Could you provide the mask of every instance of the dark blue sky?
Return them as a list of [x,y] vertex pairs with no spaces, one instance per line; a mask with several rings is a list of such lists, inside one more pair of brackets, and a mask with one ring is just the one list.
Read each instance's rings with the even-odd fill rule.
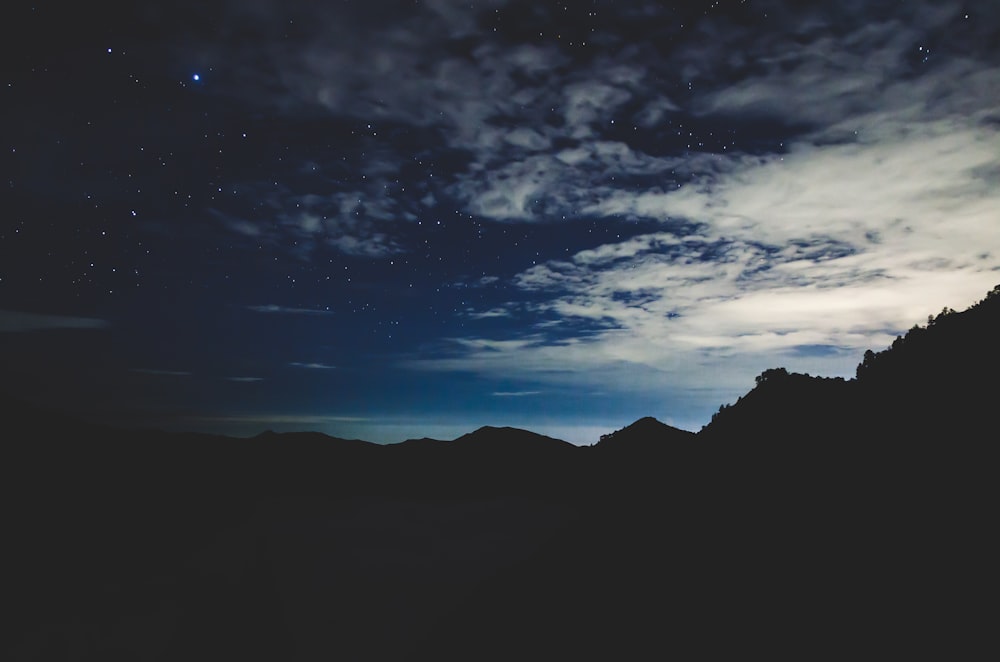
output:
[[311,429],[383,442],[425,435],[451,437],[485,424],[521,426],[584,444],[645,414],[695,431],[769,367],[850,377],[865,348],[883,349],[898,334],[945,306],[965,308],[1000,281],[1000,14],[995,3],[917,2],[445,2],[233,2],[15,3],[5,17],[0,245],[0,360],[4,389],[27,399],[118,423],[251,434],[264,429]]

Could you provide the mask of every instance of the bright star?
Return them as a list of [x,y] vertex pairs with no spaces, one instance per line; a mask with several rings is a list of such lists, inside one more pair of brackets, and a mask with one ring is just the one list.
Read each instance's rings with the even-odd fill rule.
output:
[[200,76],[199,74],[195,74],[192,76],[192,80],[196,82],[200,81]]

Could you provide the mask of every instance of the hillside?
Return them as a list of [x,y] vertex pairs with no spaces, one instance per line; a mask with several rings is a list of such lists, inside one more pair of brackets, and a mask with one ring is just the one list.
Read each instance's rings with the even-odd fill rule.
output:
[[882,351],[867,351],[857,368],[856,378],[849,381],[789,373],[782,368],[767,370],[758,377],[755,388],[732,405],[724,405],[699,434],[702,438],[729,441],[741,439],[792,441],[796,438],[863,440],[869,444],[932,442],[940,435],[978,435],[992,424],[989,406],[996,393],[996,378],[1000,364],[1000,285],[979,302],[961,313],[947,308],[923,326],[916,325]]

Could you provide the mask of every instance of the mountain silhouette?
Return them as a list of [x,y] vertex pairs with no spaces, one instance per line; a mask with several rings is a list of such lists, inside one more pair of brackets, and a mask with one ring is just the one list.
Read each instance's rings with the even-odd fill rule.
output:
[[718,412],[697,435],[644,417],[585,448],[518,428],[484,427],[449,441],[422,438],[385,446],[313,433],[263,433],[250,439],[112,428],[85,422],[8,397],[0,398],[0,417],[7,432],[3,447],[6,601],[14,607],[0,655],[11,660],[78,658],[216,659],[236,651],[242,659],[597,659],[657,656],[712,660],[750,651],[781,659],[850,654],[966,656],[987,644],[992,622],[983,608],[995,592],[995,520],[997,450],[993,409],[1000,354],[1000,286],[965,312],[942,311],[880,351],[865,352],[853,379],[821,378],[774,368],[762,372],[752,390]]
[[1000,360],[1000,285],[963,313],[946,309],[937,316],[929,316],[927,326],[916,325],[881,352],[866,351],[853,380],[823,378],[787,372],[783,367],[768,370],[758,376],[755,388],[731,405],[724,405],[698,436],[730,446],[751,441],[758,448],[780,443],[784,451],[795,452],[796,445],[814,449],[820,440],[843,447],[851,446],[856,453],[896,454],[933,453],[944,437],[963,444],[982,438],[983,431],[992,427],[991,403],[997,390],[992,386]]
[[637,452],[654,450],[674,444],[691,444],[695,439],[694,433],[667,425],[652,417],[644,417],[623,428],[616,431],[602,436],[596,447],[602,451]]
[[504,453],[535,452],[563,452],[575,447],[568,442],[518,428],[484,426],[473,432],[461,436],[449,443],[464,449],[474,448],[481,452]]
[[563,481],[556,477],[574,471],[578,448],[567,442],[518,428],[485,426],[448,442],[442,442],[434,460],[418,458],[408,466],[408,470],[418,467],[438,485],[458,494],[494,495],[529,494],[538,495],[564,489]]

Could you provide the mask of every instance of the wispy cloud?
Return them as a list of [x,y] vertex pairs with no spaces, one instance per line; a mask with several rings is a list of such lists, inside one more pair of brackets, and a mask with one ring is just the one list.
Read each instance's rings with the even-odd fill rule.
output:
[[6,310],[0,310],[0,332],[12,333],[62,329],[104,329],[110,326],[109,322],[103,319],[57,315],[40,314]]
[[470,310],[468,313],[471,318],[476,319],[505,318],[511,317],[512,314],[510,309],[501,307],[497,307],[483,311]]
[[494,391],[491,396],[498,397],[525,397],[538,395],[542,394],[542,391]]
[[336,366],[312,362],[305,363],[301,362],[292,362],[288,364],[293,367],[312,370],[332,370],[336,369]]
[[251,383],[264,381],[264,378],[260,377],[248,376],[233,376],[225,378],[229,381],[237,383]]
[[344,190],[341,184],[325,180],[296,182],[296,188],[270,186],[261,182],[249,182],[242,185],[245,195],[260,199],[258,205],[251,210],[243,210],[238,199],[231,202],[233,209],[212,209],[208,212],[227,230],[259,244],[266,244],[274,250],[286,245],[297,258],[310,259],[321,247],[331,247],[345,254],[367,257],[379,257],[399,253],[405,250],[392,235],[396,222],[415,219],[412,209],[418,203],[392,195],[387,183],[387,173],[398,167],[399,157],[391,157],[381,169],[373,166],[379,160],[369,159],[365,164],[376,173],[363,190]]

